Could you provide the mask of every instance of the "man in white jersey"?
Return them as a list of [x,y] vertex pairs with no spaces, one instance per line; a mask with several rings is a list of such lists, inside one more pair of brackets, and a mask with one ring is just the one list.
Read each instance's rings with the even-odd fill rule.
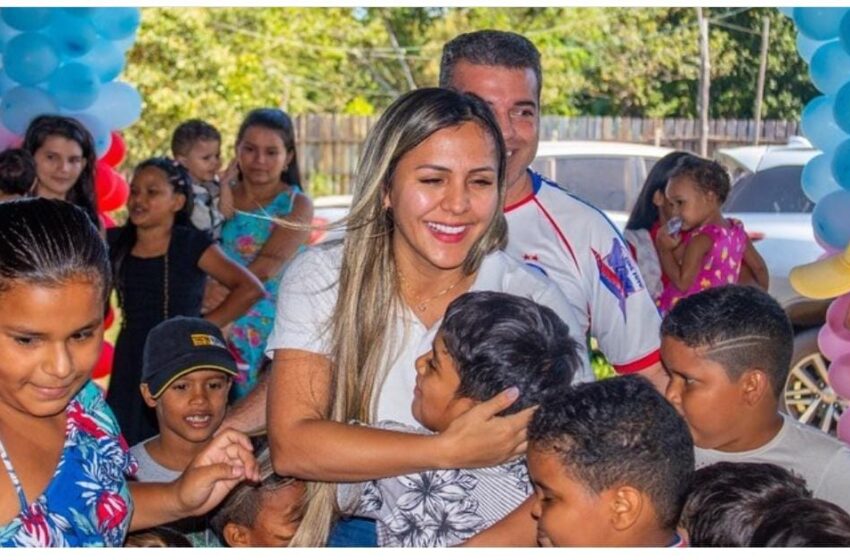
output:
[[515,33],[486,30],[459,35],[443,47],[439,85],[480,96],[490,105],[499,122],[508,152],[506,179],[507,189],[505,212],[509,228],[507,252],[550,277],[561,289],[571,303],[585,333],[596,337],[601,350],[619,374],[639,373],[649,378],[663,392],[668,380],[660,364],[659,314],[621,235],[601,211],[527,168],[535,157],[538,145],[540,96],[542,77],[539,52],[529,40]]

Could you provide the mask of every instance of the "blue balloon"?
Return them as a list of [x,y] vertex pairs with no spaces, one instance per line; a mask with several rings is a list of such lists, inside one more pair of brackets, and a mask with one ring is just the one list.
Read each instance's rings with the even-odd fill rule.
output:
[[111,81],[118,77],[123,69],[125,62],[124,56],[120,49],[116,46],[116,42],[101,38],[98,39],[90,51],[78,60],[81,63],[88,64],[97,75],[101,83],[106,83]]
[[93,14],[96,8],[91,8],[76,7],[72,8],[63,8],[63,11],[77,18],[90,18]]
[[803,169],[801,179],[802,190],[809,200],[816,203],[828,194],[841,189],[840,185],[836,182],[832,174],[831,163],[831,158],[826,154],[819,154],[810,160]]
[[132,46],[135,42],[136,38],[136,33],[122,39],[116,40],[113,43],[121,52],[125,54]]
[[52,24],[44,33],[50,37],[60,56],[64,59],[72,59],[81,57],[91,50],[99,38],[97,32],[90,21],[76,17],[65,12],[61,12],[55,16]]
[[9,26],[0,18],[0,40],[7,41],[13,37],[21,33],[20,31]]
[[56,70],[60,61],[55,49],[49,40],[42,34],[38,33],[26,32],[12,38],[5,47],[3,58],[3,65],[8,76],[23,85],[33,85],[45,80]]
[[793,17],[793,12],[794,8],[792,7],[778,7],[777,9],[784,15],[788,17]]
[[842,45],[847,52],[850,52],[850,12],[849,12],[843,16],[839,28],[839,39]]
[[838,184],[844,189],[850,190],[850,141],[845,141],[836,148],[832,157],[831,166],[832,174]]
[[850,214],[850,191],[841,189],[827,195],[816,204],[812,216],[813,228],[816,236],[832,247],[845,247],[850,241],[850,222],[847,218]]
[[818,96],[807,103],[803,110],[801,118],[801,126],[803,133],[811,142],[815,146],[825,152],[830,152],[850,137],[838,126],[833,117],[833,110],[834,100],[829,96]]
[[5,71],[0,70],[0,98],[7,92],[21,85],[9,78]]
[[96,8],[92,15],[92,21],[98,32],[104,37],[111,40],[121,39],[133,34],[139,26],[141,18],[141,11],[137,8]]
[[845,132],[850,134],[850,81],[838,90],[833,99],[833,117],[837,125]]
[[3,8],[0,12],[3,20],[12,28],[22,31],[35,31],[46,27],[52,20],[54,10],[47,8]]
[[823,45],[817,49],[811,59],[810,72],[812,82],[818,90],[827,95],[833,95],[847,82],[850,77],[850,54],[841,45],[840,41],[832,41]]
[[100,81],[92,69],[84,64],[73,62],[64,65],[52,75],[48,85],[48,90],[61,107],[72,110],[82,110],[88,108],[97,99],[100,88]]
[[842,18],[847,12],[849,8],[793,8],[793,18],[800,32],[812,39],[821,41],[832,39],[838,36],[839,27]]
[[111,82],[102,85],[99,96],[87,112],[96,115],[112,130],[120,130],[134,123],[141,115],[141,97],[135,87],[123,82]]
[[796,48],[801,58],[808,64],[810,64],[814,52],[821,46],[827,42],[825,41],[819,41],[811,39],[801,33],[798,32],[796,36]]
[[57,113],[58,107],[51,97],[45,92],[37,88],[24,86],[20,86],[9,91],[4,95],[0,107],[0,120],[9,131],[19,135],[23,135],[32,119],[40,115]]
[[76,119],[87,128],[93,138],[98,159],[106,154],[111,144],[111,129],[102,120],[89,112],[84,113],[65,113],[66,115]]

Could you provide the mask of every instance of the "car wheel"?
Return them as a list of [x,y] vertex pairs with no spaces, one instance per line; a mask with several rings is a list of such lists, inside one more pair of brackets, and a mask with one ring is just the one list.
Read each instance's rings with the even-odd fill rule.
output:
[[826,433],[835,434],[838,419],[844,410],[850,407],[848,401],[838,397],[830,386],[827,378],[828,362],[818,349],[817,342],[819,327],[802,331],[794,337],[794,351],[791,363],[791,368],[786,381],[783,393],[784,406],[787,413],[801,422],[814,426]]

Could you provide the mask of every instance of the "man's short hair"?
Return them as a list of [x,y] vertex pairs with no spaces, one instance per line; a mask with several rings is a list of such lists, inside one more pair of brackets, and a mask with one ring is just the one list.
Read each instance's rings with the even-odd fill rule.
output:
[[520,397],[501,414],[509,414],[539,403],[548,392],[568,390],[579,363],[578,345],[570,336],[569,329],[554,311],[527,298],[499,292],[482,291],[467,293],[455,299],[448,308],[439,332],[461,379],[457,395],[479,401],[484,401],[513,386],[519,389]]
[[221,136],[218,130],[212,125],[200,119],[191,119],[181,123],[174,131],[172,135],[171,148],[173,156],[186,156],[198,141],[214,141],[221,142]]
[[755,530],[749,546],[758,547],[850,547],[850,514],[838,506],[825,500],[814,498],[798,498],[778,505],[767,512],[759,525]]
[[691,544],[698,546],[748,546],[756,526],[768,512],[787,500],[812,497],[802,478],[779,466],[772,464],[720,462],[697,470],[694,475],[690,491],[681,516],[680,526],[687,530]]
[[647,495],[653,504],[659,523],[663,528],[676,528],[694,470],[693,441],[685,421],[665,399],[647,380],[634,375],[620,377],[579,385],[570,390],[550,395],[535,413],[528,429],[529,445],[535,449],[554,452],[569,475],[596,495],[617,485],[629,485]]
[[691,348],[707,348],[705,357],[721,365],[732,380],[737,380],[746,371],[757,369],[765,372],[769,378],[775,398],[780,395],[789,369],[793,348],[793,328],[787,315],[778,302],[761,289],[750,286],[727,285],[708,289],[680,300],[662,321],[661,336],[675,338]]
[[525,37],[516,33],[496,30],[482,30],[459,35],[444,45],[441,58],[439,82],[441,87],[451,87],[455,65],[461,60],[480,65],[499,66],[514,69],[532,68],[537,81],[537,94],[538,100],[542,89],[542,72],[539,52],[532,42]]

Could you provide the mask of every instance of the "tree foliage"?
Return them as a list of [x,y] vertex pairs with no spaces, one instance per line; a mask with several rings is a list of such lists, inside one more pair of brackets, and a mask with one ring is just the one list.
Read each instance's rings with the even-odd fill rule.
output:
[[[512,30],[529,36],[542,52],[544,70],[543,113],[566,115],[615,115],[643,117],[695,117],[698,59],[697,19],[693,8],[402,8],[145,8],[136,43],[130,52],[124,78],[137,86],[143,97],[143,118],[126,132],[132,163],[150,155],[167,152],[172,128],[185,119],[199,116],[217,125],[225,135],[225,156],[229,155],[237,124],[248,110],[260,106],[280,106],[293,114],[314,113],[374,114],[407,89],[436,84],[442,43],[461,32],[485,28]],[[711,26],[712,79],[711,112],[713,117],[752,118],[759,56],[761,23],[764,16],[771,18],[771,42],[764,104],[765,118],[798,118],[803,104],[815,94],[805,66],[795,52],[793,23],[773,8],[714,8],[705,10],[716,23]]]

